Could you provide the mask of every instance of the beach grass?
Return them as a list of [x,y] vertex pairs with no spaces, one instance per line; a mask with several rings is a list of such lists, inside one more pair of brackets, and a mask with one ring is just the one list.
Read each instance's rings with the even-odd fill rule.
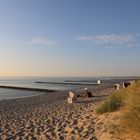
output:
[[118,128],[120,129],[118,129],[121,136],[125,136],[125,134],[133,136],[134,137],[131,137],[132,140],[134,139],[138,140],[137,139],[140,135],[140,115],[140,81],[138,81],[138,82],[132,85],[127,88],[119,90],[114,93],[110,96],[109,96],[107,100],[102,103],[97,109],[96,111],[98,114],[102,114],[107,112],[120,111],[120,114]]
[[96,111],[98,114],[102,114],[108,112],[116,111],[117,110],[122,106],[124,105],[124,97],[125,99],[124,93],[125,95],[124,90],[122,90],[117,92],[116,92],[109,96],[107,100],[106,100],[98,107]]
[[127,129],[127,131],[135,133],[136,134],[134,135],[139,134],[140,137],[139,131],[140,133],[140,122],[139,124],[140,120],[140,82],[138,82],[138,83],[129,88],[129,90],[127,100],[125,100],[125,107],[123,108],[120,124],[122,126],[119,126],[123,129],[124,127],[126,131]]

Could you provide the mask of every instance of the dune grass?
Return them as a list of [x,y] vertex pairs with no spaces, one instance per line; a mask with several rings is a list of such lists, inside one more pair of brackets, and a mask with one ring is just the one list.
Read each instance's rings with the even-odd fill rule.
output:
[[117,110],[122,106],[124,105],[124,101],[125,95],[126,92],[123,90],[119,90],[121,91],[118,91],[109,96],[107,100],[102,103],[97,109],[96,111],[98,114],[102,114],[108,112],[116,111]]
[[99,106],[96,111],[98,114],[102,114],[106,112],[110,112],[115,111],[120,109],[121,111],[119,126],[119,128],[124,135],[124,131],[125,132],[128,134],[133,133],[133,137],[134,135],[138,137],[140,136],[140,82],[138,81],[137,83],[127,88],[123,89],[120,90],[108,97],[108,99]]
[[125,100],[125,107],[123,109],[121,118],[120,125],[127,130],[132,132],[132,131],[138,134],[140,133],[140,82],[135,85],[131,87],[130,88],[130,93],[129,91],[127,100]]

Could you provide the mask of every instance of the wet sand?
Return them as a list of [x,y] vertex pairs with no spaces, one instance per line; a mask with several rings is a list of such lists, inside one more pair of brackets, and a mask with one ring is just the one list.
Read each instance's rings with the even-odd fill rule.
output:
[[[95,98],[92,100],[75,100],[73,104],[68,104],[67,101],[68,91],[63,91],[51,93],[46,93],[42,95],[37,96],[18,99],[4,100],[0,102],[0,139],[19,140],[31,139],[32,140],[97,140],[94,127],[96,117],[94,115],[95,107],[100,99],[107,97],[103,95],[108,95],[112,93],[113,89],[109,86],[104,85],[102,86],[93,86],[89,88],[94,96],[101,96]],[[74,91],[75,93],[79,93],[84,92],[83,89]]]

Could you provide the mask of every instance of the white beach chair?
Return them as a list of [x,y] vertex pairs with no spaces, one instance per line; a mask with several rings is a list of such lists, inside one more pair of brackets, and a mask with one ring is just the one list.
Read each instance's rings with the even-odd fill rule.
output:
[[72,98],[68,97],[67,100],[69,104],[72,104]]
[[69,92],[69,97],[72,98],[74,97],[74,93],[70,91]]
[[74,94],[73,92],[69,91],[69,97],[67,99],[68,103],[72,104],[73,100]]
[[120,88],[120,85],[119,84],[115,84],[114,88],[117,90],[121,89]]

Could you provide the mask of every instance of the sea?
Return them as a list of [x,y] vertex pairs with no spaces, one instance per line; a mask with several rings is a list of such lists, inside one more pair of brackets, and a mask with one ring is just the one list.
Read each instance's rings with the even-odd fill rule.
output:
[[[100,79],[101,83],[114,83],[123,81],[134,80],[140,79],[140,77],[0,77],[0,86],[11,86],[22,87],[35,88],[44,89],[61,90],[71,90],[78,89],[82,87],[84,86],[82,85],[78,85],[64,84],[60,84],[58,83],[73,82],[81,82],[96,83],[98,79],[99,81]],[[11,89],[0,88],[0,100],[9,99],[21,98],[25,97],[34,96],[41,94],[43,94],[41,92],[27,91]],[[40,82],[51,82],[49,83],[36,83],[37,81]],[[53,84],[53,82],[57,83],[59,84]]]

